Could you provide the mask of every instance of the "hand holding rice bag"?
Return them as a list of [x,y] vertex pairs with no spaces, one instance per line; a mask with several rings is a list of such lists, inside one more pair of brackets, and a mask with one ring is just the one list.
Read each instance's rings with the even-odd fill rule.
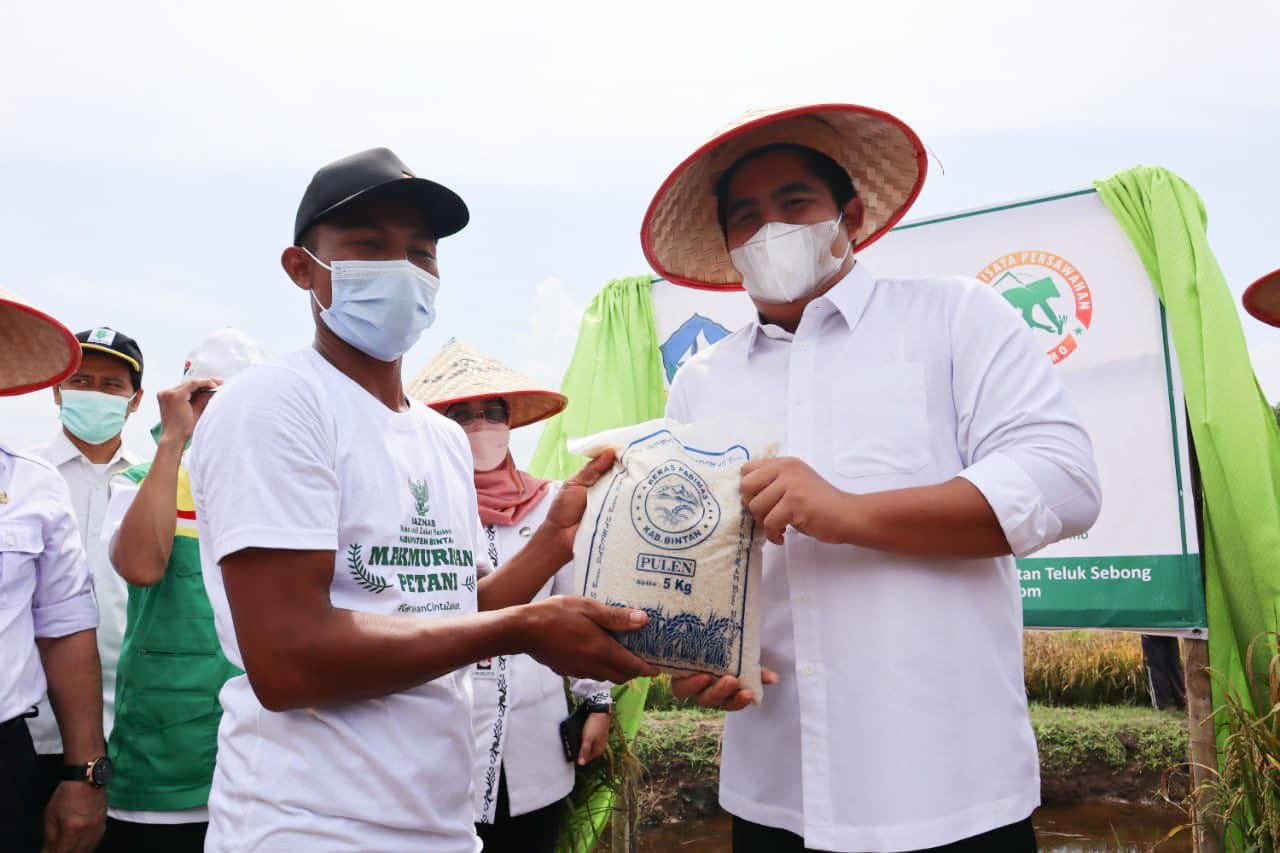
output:
[[663,671],[678,677],[699,673],[734,676],[759,699],[762,693],[759,642],[761,574],[763,538],[739,493],[743,463],[777,455],[779,429],[763,421],[716,418],[687,425],[663,418],[569,442],[569,451],[590,457],[612,448],[618,457],[613,469],[588,490],[587,507],[574,542],[576,590],[584,596],[613,605],[644,609],[650,617],[644,628],[617,637],[625,647]]

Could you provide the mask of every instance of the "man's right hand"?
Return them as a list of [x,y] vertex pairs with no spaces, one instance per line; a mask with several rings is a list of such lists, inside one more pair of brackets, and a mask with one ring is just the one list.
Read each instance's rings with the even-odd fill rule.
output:
[[649,619],[643,610],[611,606],[579,596],[554,596],[522,607],[524,651],[560,675],[622,683],[634,677],[658,675],[658,670],[620,645],[609,632],[633,631],[643,627]]
[[176,387],[160,392],[157,397],[161,418],[162,436],[167,439],[184,443],[190,438],[194,432],[196,421],[196,410],[193,399],[220,386],[223,382],[218,379],[195,379],[185,381]]

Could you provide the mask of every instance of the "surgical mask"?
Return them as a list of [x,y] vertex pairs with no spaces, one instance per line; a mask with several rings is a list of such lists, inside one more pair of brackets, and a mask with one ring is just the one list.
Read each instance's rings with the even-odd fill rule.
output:
[[304,247],[313,260],[331,272],[332,292],[331,305],[327,308],[320,304],[313,291],[312,296],[320,308],[320,319],[343,341],[372,357],[385,362],[393,362],[408,351],[435,319],[434,300],[441,283],[437,277],[406,260],[336,260],[327,266]]
[[731,261],[742,276],[744,287],[750,295],[764,302],[775,303],[789,303],[803,298],[818,288],[838,270],[852,249],[852,242],[843,255],[837,258],[831,254],[832,244],[838,235],[843,215],[836,219],[805,225],[770,222],[761,227],[749,241],[730,252]]
[[491,471],[502,465],[508,455],[510,428],[505,424],[496,424],[483,420],[477,420],[466,428],[466,435],[473,452],[474,470],[480,472]]
[[127,415],[127,410],[132,398],[94,391],[61,389],[60,420],[71,434],[90,445],[100,445],[119,435],[123,428]]

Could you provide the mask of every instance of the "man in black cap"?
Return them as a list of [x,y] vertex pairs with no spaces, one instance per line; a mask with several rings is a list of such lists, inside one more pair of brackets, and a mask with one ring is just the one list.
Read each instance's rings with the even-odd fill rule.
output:
[[[59,409],[60,429],[49,443],[28,451],[53,465],[67,483],[91,574],[100,618],[96,637],[102,666],[103,732],[109,736],[114,720],[115,679],[127,614],[127,585],[111,566],[102,532],[114,476],[144,460],[123,444],[122,431],[128,417],[137,410],[142,398],[143,355],[135,339],[105,325],[76,334],[83,357],[76,371],[52,390]],[[56,721],[46,696],[29,726],[47,783],[44,795],[50,795],[60,781],[63,763],[63,747]]]
[[318,171],[304,195],[282,266],[296,286],[308,293],[316,331],[312,347],[248,370],[211,402],[194,436],[190,464],[204,576],[224,653],[247,672],[225,685],[206,850],[285,849],[444,851],[479,850],[472,822],[470,688],[463,666],[485,658],[525,651],[561,673],[618,681],[655,672],[607,634],[643,626],[644,613],[572,597],[526,603],[572,555],[572,538],[585,506],[585,488],[613,463],[611,456],[595,461],[566,484],[544,523],[521,553],[490,574],[481,547],[469,445],[460,427],[405,396],[399,360],[435,317],[434,298],[439,286],[436,242],[466,225],[468,209],[454,192],[414,174],[387,149],[373,149],[333,163]]

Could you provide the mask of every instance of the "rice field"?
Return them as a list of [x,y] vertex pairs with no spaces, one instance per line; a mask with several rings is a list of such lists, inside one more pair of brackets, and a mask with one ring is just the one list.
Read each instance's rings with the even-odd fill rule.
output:
[[1139,634],[1123,632],[1085,631],[1050,632],[1029,631],[1024,634],[1024,675],[1029,700],[1049,705],[1082,706],[1113,705],[1144,705],[1149,703]]
[[[1145,706],[1149,704],[1139,635],[1123,632],[1082,631],[1052,632],[1032,631],[1024,634],[1024,662],[1027,693],[1030,701],[1047,705],[1070,706],[1131,705]],[[655,711],[690,706],[672,695],[668,678],[662,675],[651,684],[646,707]]]

